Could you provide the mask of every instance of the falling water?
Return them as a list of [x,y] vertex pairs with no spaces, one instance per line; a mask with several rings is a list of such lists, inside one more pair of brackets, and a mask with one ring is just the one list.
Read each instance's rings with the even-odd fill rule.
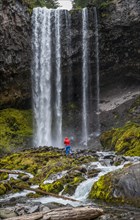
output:
[[[72,50],[71,45],[71,15],[66,10],[41,8],[34,8],[32,17],[33,31],[32,46],[33,54],[32,76],[33,86],[33,104],[35,123],[34,145],[37,146],[52,145],[57,147],[61,146],[62,140],[62,84],[61,65],[62,61],[61,54],[63,54],[62,50],[65,46],[67,61],[67,86],[68,90],[65,95],[65,97],[68,103],[73,102],[72,87],[72,68],[70,59]],[[88,114],[92,111],[89,108],[90,100],[88,92],[89,82],[89,52],[88,23],[88,9],[84,8],[82,11],[82,141],[86,146],[88,142],[89,130],[89,123]],[[100,93],[99,88],[99,43],[97,13],[95,7],[94,11],[95,17],[95,37],[96,65],[97,103],[96,112],[97,116],[95,120],[97,120],[97,132],[100,133],[99,106],[99,97]],[[62,39],[64,39],[64,43],[61,45]],[[64,22],[62,26],[62,21]],[[65,30],[62,29],[63,26]]]
[[[33,60],[32,70],[33,90],[33,104],[35,123],[35,130],[34,145],[37,146],[51,145],[54,144],[52,136],[53,134],[56,138],[57,146],[60,146],[62,138],[62,127],[61,92],[61,55],[60,32],[60,18],[61,10],[55,10],[43,8],[35,8],[33,11],[32,21],[33,25],[33,36],[32,40]],[[55,60],[56,71],[55,72],[55,91],[52,97],[52,59]],[[52,55],[52,26],[55,22],[55,59]],[[52,129],[52,118],[55,118],[55,122],[53,125],[53,132]],[[55,100],[54,108],[53,106],[52,99]]]
[[33,56],[34,54],[33,61],[32,69],[33,89],[33,104],[35,120],[35,125],[36,129],[34,141],[36,146],[42,146],[47,145],[51,143],[51,117],[52,119],[51,112],[51,82],[50,84],[51,76],[51,10],[49,10],[45,8],[36,8],[33,10],[33,14],[32,21],[34,25],[33,34],[32,44]]
[[67,98],[69,103],[73,101],[72,99],[73,97],[73,92],[72,77],[72,66],[71,53],[72,47],[71,42],[72,44],[71,39],[71,14],[67,11],[65,11],[66,23],[66,32],[67,46],[66,48],[68,60],[67,63],[68,61],[68,75],[67,80],[68,92],[67,96],[68,96]]
[[61,94],[62,90],[61,75],[61,50],[60,33],[60,16],[61,10],[55,10],[55,35],[56,43],[55,42],[56,49],[56,91],[57,89],[56,95],[55,112],[56,125],[55,126],[55,140],[57,145],[60,146],[62,142],[62,105]]
[[88,90],[87,92],[88,86],[88,38],[87,40],[88,32],[88,12],[87,8],[84,8],[82,12],[82,16],[83,26],[82,25],[83,36],[82,43],[83,51],[82,64],[83,62],[82,71],[82,86],[83,90],[82,111],[82,137],[85,145],[87,145],[88,137],[88,128],[87,123],[88,125],[87,119],[87,115],[88,97]]
[[97,127],[96,132],[99,136],[100,132],[100,116],[99,118],[100,113],[99,109],[100,97],[100,92],[99,77],[99,38],[98,25],[97,12],[96,7],[94,7],[95,23],[95,45],[96,61],[96,83],[97,89],[96,87],[97,96],[96,94],[97,98],[96,110],[97,120]]

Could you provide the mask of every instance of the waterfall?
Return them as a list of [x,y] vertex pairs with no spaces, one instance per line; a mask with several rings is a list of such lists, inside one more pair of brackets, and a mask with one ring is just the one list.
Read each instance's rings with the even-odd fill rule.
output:
[[[32,67],[33,101],[33,106],[34,112],[35,124],[34,145],[37,146],[51,145],[57,143],[57,147],[61,145],[62,137],[62,112],[61,89],[62,85],[61,80],[61,49],[60,36],[61,22],[60,20],[61,10],[55,10],[44,8],[34,8],[32,17],[33,31],[32,43],[33,59]],[[53,85],[52,81],[52,63],[55,59],[55,86]],[[52,27],[55,23],[55,43],[54,47],[52,46],[53,42],[52,37]],[[53,50],[55,46],[55,55],[54,57]],[[55,100],[55,103],[52,102],[52,99]],[[56,138],[54,141],[54,136]]]
[[61,75],[61,50],[60,33],[60,16],[61,10],[55,10],[55,34],[56,44],[55,42],[56,50],[56,95],[55,112],[55,136],[54,134],[55,141],[56,143],[54,144],[60,146],[62,142],[62,105],[61,94],[62,90]]
[[88,101],[88,90],[87,92],[88,86],[88,37],[87,39],[88,33],[88,12],[87,8],[84,8],[82,11],[82,34],[83,32],[82,41],[82,46],[83,52],[82,63],[82,87],[83,91],[82,106],[82,138],[85,145],[87,145],[88,139],[88,123],[87,119]]
[[33,104],[35,120],[35,125],[36,129],[35,133],[34,144],[38,146],[43,146],[51,143],[51,138],[51,86],[50,82],[51,78],[51,29],[50,31],[51,25],[51,10],[43,9],[39,8],[35,8],[33,12],[33,17],[32,19],[34,26],[33,32],[32,47],[34,57],[33,58],[32,72],[33,86]]
[[70,55],[71,57],[71,48],[72,50],[71,45],[72,47],[71,42],[71,14],[67,11],[65,11],[66,23],[66,31],[67,45],[66,49],[68,60],[68,75],[67,80],[68,92],[67,96],[69,97],[67,97],[69,104],[72,100],[73,96],[73,92],[72,77],[72,63]]
[[[75,48],[72,48],[72,40],[75,44],[75,39],[72,39],[76,32],[72,33],[75,23],[68,11],[59,9],[49,9],[45,8],[36,8],[33,10],[32,21],[33,28],[32,45],[33,56],[32,69],[33,104],[35,129],[34,136],[34,146],[41,146],[50,145],[58,147],[62,145],[63,134],[75,136],[74,132],[76,129],[71,124],[71,108],[69,111],[69,105],[75,101],[75,92],[73,86],[74,85],[78,86],[78,81],[74,82],[75,77],[72,66],[72,59],[75,59],[73,52]],[[79,88],[79,94],[76,94],[78,98],[82,100],[81,105],[82,109],[82,113],[74,117],[82,117],[82,128],[78,135],[81,137],[83,144],[87,146],[90,134],[96,127],[96,133],[99,134],[100,130],[99,105],[100,101],[99,96],[100,96],[99,81],[99,44],[98,25],[96,8],[94,8],[95,43],[96,79],[90,75],[91,71],[89,58],[91,53],[90,47],[91,43],[91,35],[88,36],[91,31],[91,25],[89,25],[89,20],[88,9],[84,8],[82,11],[82,31],[81,36],[82,44],[82,59],[81,70],[82,90]],[[62,114],[62,107],[64,106],[67,111]],[[93,92],[95,85],[95,81],[96,81],[96,92]],[[62,69],[64,74],[63,77],[64,81],[62,83]],[[95,95],[97,101],[93,105],[93,100],[95,100]],[[63,103],[62,102],[62,87],[63,89]],[[92,111],[94,114],[96,110],[96,116],[93,117]],[[64,132],[61,128],[64,127]],[[63,104],[65,102],[65,107]]]
[[99,109],[100,97],[100,91],[99,76],[99,36],[98,25],[97,12],[96,7],[94,7],[95,23],[95,52],[96,56],[95,54],[96,58],[96,90],[97,96],[96,94],[97,98],[96,96],[97,102],[96,107],[97,123],[97,127],[96,132],[98,136],[100,133],[100,116],[99,118],[100,113]]

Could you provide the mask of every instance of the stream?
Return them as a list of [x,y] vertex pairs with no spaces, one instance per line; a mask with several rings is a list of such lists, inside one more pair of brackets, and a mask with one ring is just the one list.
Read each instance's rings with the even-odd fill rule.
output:
[[[99,155],[99,160],[96,162],[92,162],[88,164],[83,164],[83,165],[88,171],[92,168],[97,169],[99,172],[97,176],[95,177],[90,178],[86,177],[86,180],[79,184],[75,191],[75,193],[71,197],[67,195],[65,196],[75,199],[79,201],[80,202],[75,202],[68,200],[64,200],[60,198],[56,198],[48,196],[44,196],[36,199],[32,199],[26,198],[26,202],[29,204],[39,204],[46,205],[52,203],[57,203],[63,205],[68,205],[75,207],[87,205],[92,205],[97,206],[97,204],[92,202],[88,200],[88,195],[90,191],[93,184],[94,183],[102,176],[106,174],[115,170],[123,168],[123,166],[130,162],[134,164],[140,162],[140,157],[126,157],[122,156],[122,160],[120,165],[118,166],[111,165],[112,158],[114,158],[117,156],[112,152],[97,152],[98,157]],[[28,190],[23,190],[21,192],[0,197],[0,204],[7,203],[7,201],[10,205],[10,201],[13,201],[19,198],[25,198],[28,193],[33,192]],[[44,181],[44,183],[51,183],[67,174],[67,171],[62,171],[53,176],[55,177]],[[18,175],[14,174],[10,174],[9,177],[10,178],[12,177],[16,179]],[[33,188],[38,188],[39,186],[38,185],[34,185],[30,187]],[[33,177],[31,174],[27,173],[25,174],[29,175],[31,179]],[[21,173],[23,172],[21,171],[17,171]],[[110,210],[114,210],[111,207]],[[132,211],[132,208],[129,209]],[[61,191],[60,196],[62,193]],[[138,212],[139,214],[139,209]],[[124,219],[126,218],[121,218]],[[136,219],[138,218],[133,218]]]

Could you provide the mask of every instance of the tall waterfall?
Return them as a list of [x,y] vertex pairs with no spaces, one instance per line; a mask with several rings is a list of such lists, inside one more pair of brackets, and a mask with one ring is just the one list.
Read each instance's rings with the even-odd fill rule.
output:
[[[90,134],[94,131],[96,125],[96,133],[100,133],[99,106],[99,98],[100,94],[99,83],[99,44],[98,25],[96,8],[94,8],[94,18],[93,25],[89,24],[89,18],[88,9],[84,8],[82,11],[82,22],[78,23],[81,31],[77,30],[75,25],[75,21],[70,13],[66,10],[41,8],[36,8],[33,10],[32,21],[33,30],[32,43],[33,58],[32,67],[32,72],[33,104],[35,123],[34,142],[34,146],[50,146],[50,145],[59,147],[62,146],[63,133],[68,136],[70,135],[75,137],[78,136],[78,142],[81,140],[87,146]],[[81,56],[78,62],[75,56],[77,53]],[[81,42],[76,41],[75,37],[80,36]],[[91,56],[91,51],[95,51],[94,55]],[[77,64],[73,65],[72,60]],[[96,65],[96,72],[93,70]],[[93,69],[90,67],[92,62]],[[93,57],[92,61],[89,59]],[[74,92],[74,85],[76,89]],[[96,74],[96,80],[94,79]],[[96,92],[94,91],[96,86]],[[94,46],[92,47],[94,41]],[[80,65],[81,58],[82,60]]]
[[82,12],[82,22],[83,20],[82,29],[82,34],[83,32],[82,41],[82,47],[83,51],[82,64],[83,62],[82,71],[82,87],[83,91],[82,106],[82,138],[84,142],[85,145],[87,145],[88,139],[88,122],[87,118],[88,110],[88,76],[88,40],[87,35],[88,37],[88,12],[87,8],[84,8]]
[[71,102],[73,97],[71,96],[73,96],[73,92],[72,77],[72,67],[71,56],[70,58],[71,54],[71,48],[72,50],[71,40],[71,13],[70,15],[69,11],[65,11],[66,23],[66,35],[67,41],[66,45],[67,45],[66,51],[67,51],[68,66],[68,70],[67,85],[69,89],[68,90],[67,96],[68,102]]
[[97,124],[97,126],[96,130],[98,136],[100,133],[100,116],[99,118],[100,113],[99,109],[100,97],[100,90],[99,75],[99,36],[98,25],[97,12],[96,7],[94,7],[95,23],[95,45],[96,61],[96,91],[97,95],[96,96],[97,101],[96,106]]
[[60,144],[61,146],[62,140],[62,103],[61,96],[62,88],[61,71],[61,50],[60,33],[60,15],[61,11],[59,10],[55,10],[55,34],[56,44],[55,42],[56,50],[56,95],[55,112],[55,132],[54,139],[59,147]]
[[[33,11],[32,21],[33,25],[33,35],[32,40],[33,60],[32,69],[33,91],[33,105],[35,121],[35,125],[34,144],[35,146],[54,145],[57,141],[57,146],[61,146],[62,136],[62,112],[61,107],[62,109],[61,94],[62,87],[61,78],[61,52],[60,33],[61,25],[60,18],[61,10],[55,10],[43,8],[35,8]],[[52,28],[53,24],[55,28],[55,57],[53,57],[52,37]],[[52,64],[55,59],[55,85],[52,84]],[[51,102],[55,99],[55,103]]]

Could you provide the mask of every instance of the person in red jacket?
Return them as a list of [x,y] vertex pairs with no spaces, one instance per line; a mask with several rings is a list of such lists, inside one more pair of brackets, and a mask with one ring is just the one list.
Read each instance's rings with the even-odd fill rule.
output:
[[66,156],[68,156],[71,152],[71,150],[70,141],[68,137],[65,137],[64,142],[65,146]]

